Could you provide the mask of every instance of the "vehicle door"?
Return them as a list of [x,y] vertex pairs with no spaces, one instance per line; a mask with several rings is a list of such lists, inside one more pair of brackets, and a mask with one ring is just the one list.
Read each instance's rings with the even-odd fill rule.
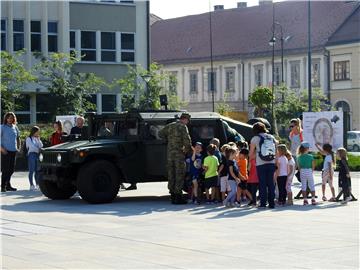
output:
[[166,121],[154,121],[150,122],[146,121],[141,124],[142,136],[141,134],[142,139],[143,149],[142,153],[144,162],[145,174],[145,178],[142,180],[147,182],[160,181],[167,181],[167,168],[166,170],[167,162],[167,145],[166,141],[161,139],[158,134],[160,130],[164,128],[166,124]]

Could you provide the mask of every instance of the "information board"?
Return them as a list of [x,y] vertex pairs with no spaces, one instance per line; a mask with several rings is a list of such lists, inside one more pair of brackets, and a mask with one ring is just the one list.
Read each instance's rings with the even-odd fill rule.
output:
[[318,151],[314,143],[318,143],[321,147],[326,143],[331,144],[334,150],[343,147],[344,138],[343,113],[342,111],[327,111],[323,112],[303,112],[303,133],[304,141],[309,142],[310,146],[310,151]]
[[70,134],[71,128],[75,126],[76,124],[76,120],[77,116],[75,115],[64,115],[62,116],[56,116],[56,121],[61,121],[63,125],[63,132],[67,132],[65,133]]

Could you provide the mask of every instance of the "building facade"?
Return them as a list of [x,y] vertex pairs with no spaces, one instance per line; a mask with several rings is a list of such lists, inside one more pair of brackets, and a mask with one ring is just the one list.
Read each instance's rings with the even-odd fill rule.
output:
[[[238,4],[238,8],[225,10],[221,9],[210,13],[158,21],[152,25],[152,60],[163,65],[163,71],[172,73],[177,79],[176,89],[179,97],[184,101],[188,102],[188,109],[194,111],[212,110],[212,88],[214,89],[214,98],[215,104],[224,100],[236,111],[248,111],[251,115],[253,111],[248,101],[249,94],[257,86],[263,86],[279,85],[283,81],[288,88],[297,92],[308,89],[307,24],[307,2],[284,1],[274,5],[270,4],[248,7]],[[311,38],[312,42],[311,77],[312,88],[320,88],[326,96],[332,97],[334,84],[331,80],[330,75],[332,71],[331,54],[326,46],[332,35],[347,18],[359,7],[359,3],[352,1],[313,1],[311,5]],[[273,13],[275,22],[274,35],[276,39],[274,51],[274,83],[272,79],[272,47],[268,44],[272,36],[272,27]],[[214,86],[211,87],[211,53],[213,56]],[[211,24],[212,45],[210,48],[210,20]],[[283,51],[283,69],[281,58],[281,51]],[[283,50],[281,50],[281,39],[283,39]],[[353,129],[358,125],[354,122]]]
[[[40,52],[44,57],[54,52],[75,52],[78,57],[83,56],[75,66],[76,71],[87,73],[92,72],[102,77],[108,82],[123,77],[127,72],[127,65],[140,65],[147,69],[149,62],[149,7],[146,1],[119,1],[1,1],[1,49],[13,53],[19,50],[26,49],[22,57],[26,68],[31,68],[37,61],[33,52]],[[35,123],[41,121],[48,121],[47,108],[50,104],[47,89],[34,84],[25,87],[21,100],[22,110],[16,112],[22,123]],[[100,93],[94,93],[92,100],[96,105],[98,113],[107,112],[113,112],[121,110],[121,97],[119,88],[110,92],[105,89]]]

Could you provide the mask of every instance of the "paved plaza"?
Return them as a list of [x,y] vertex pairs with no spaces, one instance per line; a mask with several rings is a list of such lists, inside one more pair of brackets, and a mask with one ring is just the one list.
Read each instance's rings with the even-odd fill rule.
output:
[[[40,192],[28,191],[27,173],[17,172],[13,178],[13,183],[20,191],[1,194],[1,269],[122,269],[177,268],[228,269],[232,268],[255,269],[261,268],[284,269],[300,268],[309,269],[359,269],[359,209],[358,202],[350,202],[346,207],[338,203],[322,202],[315,206],[302,206],[302,200],[296,200],[294,206],[263,210],[243,206],[239,208],[225,208],[219,205],[170,205],[165,183],[139,184],[136,191],[120,191],[118,198],[112,204],[91,205],[84,202],[77,195],[67,201],[52,201],[42,196]],[[352,173],[353,193],[358,198],[360,173]],[[316,173],[317,190],[320,196],[320,174]],[[299,189],[300,184],[294,183],[295,194]],[[326,194],[330,197],[329,188]]]

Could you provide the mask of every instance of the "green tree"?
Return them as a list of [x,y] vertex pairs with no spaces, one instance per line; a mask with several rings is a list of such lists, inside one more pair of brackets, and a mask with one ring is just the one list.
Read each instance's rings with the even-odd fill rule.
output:
[[[278,123],[281,125],[286,126],[292,118],[296,118],[300,116],[304,112],[308,111],[308,90],[305,89],[298,92],[292,90],[285,87],[280,88],[276,89],[277,97],[277,102],[275,102],[275,109],[277,117]],[[314,88],[312,91],[312,111],[317,112],[329,109],[329,101],[320,88]]]
[[232,107],[226,102],[228,94],[226,93],[225,93],[222,99],[216,105],[216,112],[222,115],[226,115],[226,113],[231,111],[235,109]]
[[87,111],[94,109],[95,105],[89,101],[91,95],[96,93],[107,85],[104,79],[92,73],[84,73],[78,72],[74,69],[74,65],[79,61],[79,59],[70,54],[60,53],[55,53],[45,57],[41,57],[41,62],[34,68],[40,73],[42,80],[38,82],[47,89],[55,101],[54,104],[52,114],[68,114],[72,112],[76,114],[82,114]]
[[273,98],[272,92],[270,88],[262,86],[260,86],[255,88],[253,92],[249,95],[249,100],[251,103],[255,108],[255,115],[259,117],[264,117],[264,113],[265,109],[270,109],[272,104]]
[[23,62],[18,59],[23,55],[24,51],[20,51],[13,55],[5,51],[1,51],[1,108],[2,112],[7,111],[13,111],[18,108],[16,108],[15,100],[19,95],[20,93],[28,83],[37,82],[37,77],[33,75],[31,71],[26,69]]
[[[180,107],[185,105],[185,103],[181,102],[176,94],[176,90],[171,87],[172,85],[176,84],[176,78],[172,75],[168,73],[161,73],[160,70],[161,66],[155,63],[151,63],[149,71],[140,66],[132,66],[128,65],[128,74],[122,78],[114,80],[112,86],[121,89],[122,103],[122,110],[138,109],[142,110],[151,109],[160,109],[161,105],[160,104],[159,95],[166,94],[168,98],[168,109],[179,109]],[[164,87],[169,84],[168,88]],[[145,82],[146,78],[149,82]]]

